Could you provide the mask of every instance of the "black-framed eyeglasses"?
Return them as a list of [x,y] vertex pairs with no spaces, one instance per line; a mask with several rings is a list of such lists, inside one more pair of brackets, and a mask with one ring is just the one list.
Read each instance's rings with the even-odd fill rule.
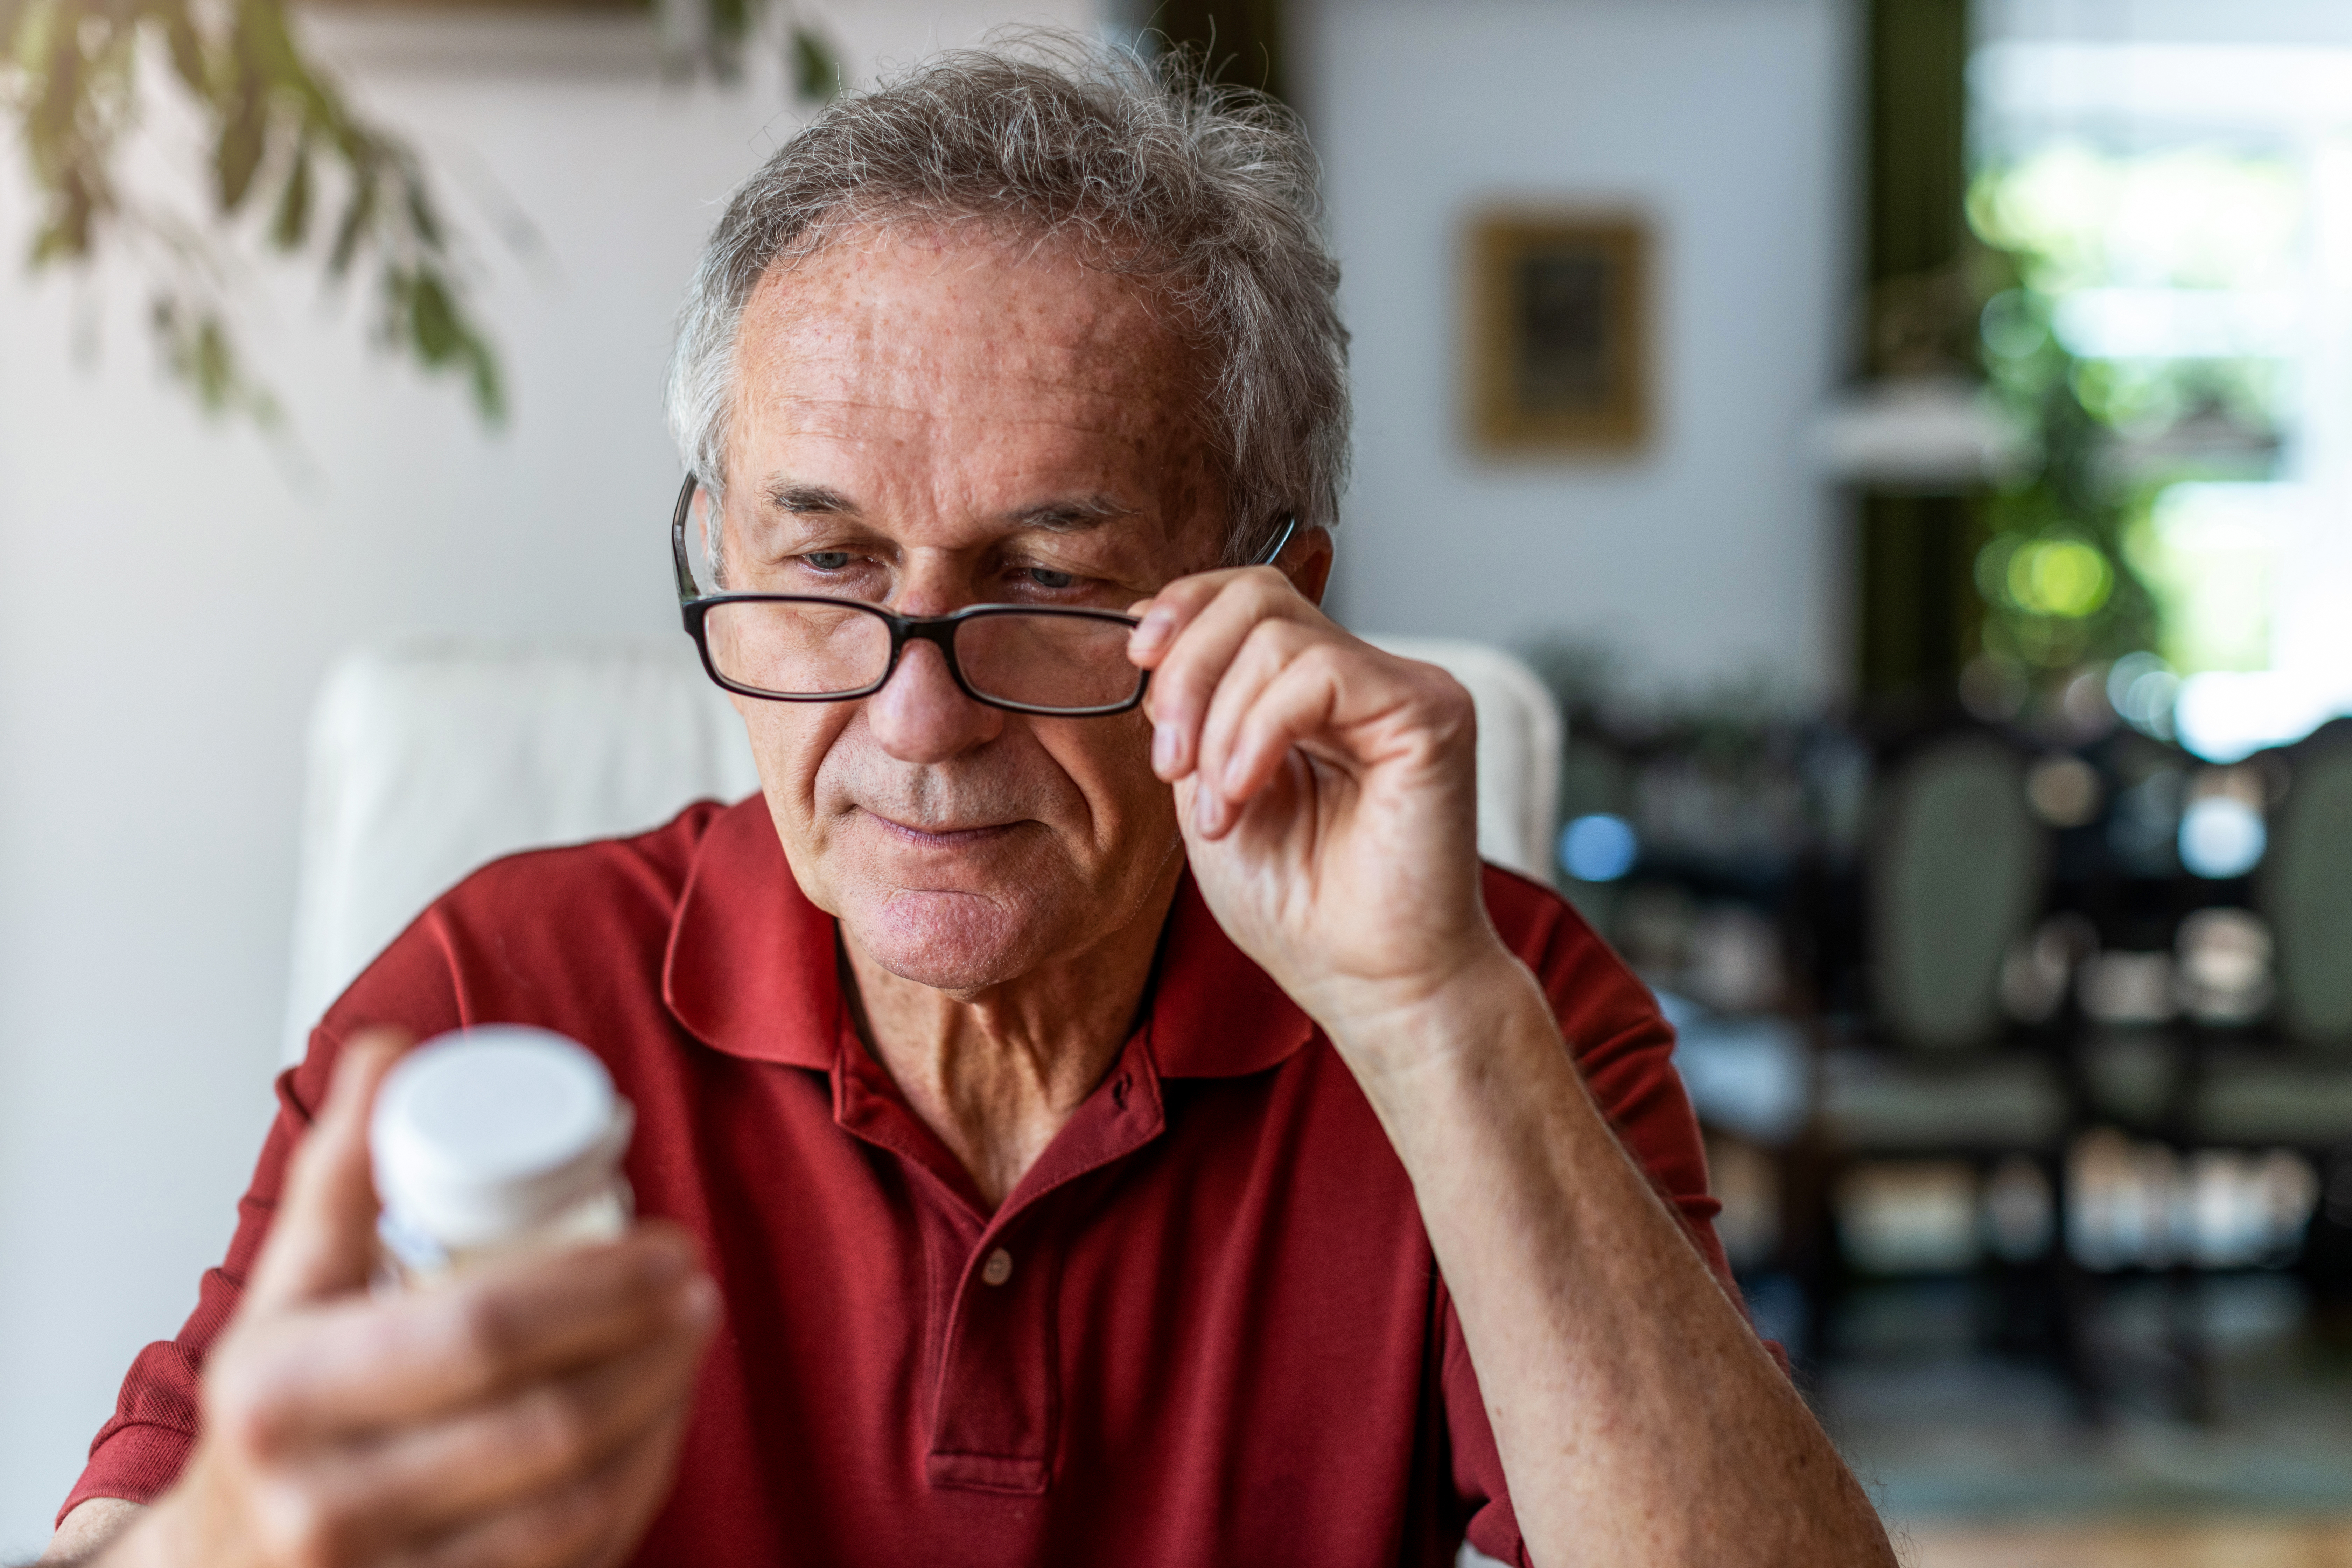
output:
[[[957,687],[975,701],[1016,712],[1061,717],[1110,716],[1130,710],[1142,701],[1150,678],[1125,657],[1129,636],[1139,618],[1105,609],[980,604],[942,616],[902,616],[866,602],[817,595],[755,593],[701,594],[691,571],[685,532],[699,479],[689,474],[681,486],[671,525],[681,616],[711,679],[724,689],[745,696],[780,701],[839,701],[867,697],[886,687],[909,641],[927,641],[938,647]],[[1296,531],[1295,518],[1285,518],[1276,536],[1253,564],[1272,564]]]

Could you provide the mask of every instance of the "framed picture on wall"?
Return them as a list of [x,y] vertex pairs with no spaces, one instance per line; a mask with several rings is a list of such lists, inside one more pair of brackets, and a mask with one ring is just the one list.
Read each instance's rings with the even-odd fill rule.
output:
[[1471,219],[1468,239],[1468,390],[1471,433],[1478,447],[1496,454],[1628,454],[1643,448],[1651,428],[1651,240],[1645,223],[1626,215],[1516,208],[1485,212]]

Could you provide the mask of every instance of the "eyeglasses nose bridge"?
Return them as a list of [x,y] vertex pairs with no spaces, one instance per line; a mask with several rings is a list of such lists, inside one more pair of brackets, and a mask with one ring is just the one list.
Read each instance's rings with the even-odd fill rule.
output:
[[912,642],[927,642],[936,646],[952,684],[967,698],[981,701],[964,676],[954,644],[955,633],[962,618],[952,615],[907,616],[874,608],[887,622],[892,637],[888,663],[874,690],[878,692],[894,679],[907,646]]

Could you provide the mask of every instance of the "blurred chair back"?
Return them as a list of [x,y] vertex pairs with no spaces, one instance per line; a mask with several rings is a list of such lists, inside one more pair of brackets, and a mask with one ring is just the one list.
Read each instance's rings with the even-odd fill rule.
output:
[[2004,952],[2038,910],[2045,867],[2042,837],[2026,807],[2021,762],[2012,751],[1986,736],[1966,735],[1936,742],[1914,756],[1897,773],[1886,795],[1871,876],[1869,929],[1876,998],[1882,1019],[1896,1038],[1908,1046],[1946,1049],[1986,1044],[2000,1031],[1999,977]]
[[[358,650],[331,672],[313,715],[284,1053],[299,1060],[312,1026],[337,994],[438,894],[484,862],[518,850],[635,832],[660,825],[694,799],[741,799],[760,787],[740,719],[678,638],[677,647],[558,647],[442,640]],[[1497,650],[1467,642],[1378,638],[1394,653],[1444,666],[1469,689],[1476,708],[1480,854],[1542,881],[1549,879],[1563,724],[1548,689],[1526,665]]]
[[311,730],[285,1046],[288,1060],[298,1059],[324,1008],[432,900],[478,865],[520,849],[593,839],[655,827],[696,798],[740,799],[760,785],[740,719],[679,638],[678,646],[534,647],[453,640],[414,642],[352,652],[331,670],[316,705]]
[[2340,740],[2295,761],[2291,787],[2274,822],[2257,895],[2276,942],[2279,984],[2278,1017],[2283,1033],[2305,1044],[2352,1044],[2352,740]]
[[1470,641],[1361,634],[1377,647],[1398,657],[1441,666],[1465,686],[1473,699],[1476,720],[1478,849],[1482,858],[1549,885],[1553,881],[1560,771],[1566,740],[1565,722],[1552,692],[1528,664],[1496,647]]

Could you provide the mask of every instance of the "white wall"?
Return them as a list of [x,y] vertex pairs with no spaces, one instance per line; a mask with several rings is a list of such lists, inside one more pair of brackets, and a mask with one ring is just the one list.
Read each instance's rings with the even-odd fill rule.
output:
[[[321,304],[310,270],[260,267],[241,291],[257,359],[290,410],[299,455],[287,459],[246,430],[209,426],[155,376],[127,279],[110,275],[88,290],[26,280],[17,263],[30,230],[13,150],[0,171],[0,1562],[35,1553],[136,1348],[177,1329],[202,1268],[218,1257],[264,1124],[284,994],[305,710],[329,658],[350,642],[406,631],[656,638],[686,654],[667,577],[666,521],[678,470],[659,423],[658,389],[671,311],[715,204],[791,127],[772,79],[736,91],[664,89],[645,45],[602,26],[533,18],[525,42],[430,20],[344,35],[366,103],[415,134],[474,224],[515,411],[503,435],[477,430],[459,397],[364,353],[362,312]],[[1032,0],[862,0],[835,7],[851,60],[907,57],[1010,16],[1057,14]],[[544,237],[544,260],[517,265],[464,196],[469,187],[502,187]],[[95,364],[77,355],[87,316],[102,330]],[[1087,25],[1086,0],[1060,0],[1060,20]]]
[[[1355,355],[1357,464],[1336,577],[1337,602],[1356,625],[1389,630],[1515,639],[1562,634],[1612,647],[1635,681],[1673,688],[1761,678],[1817,693],[1839,677],[1845,649],[1833,508],[1804,461],[1804,426],[1835,376],[1845,281],[1850,15],[1840,0],[1319,0],[1301,40],[1306,98],[1323,152]],[[1657,241],[1657,428],[1650,451],[1625,461],[1496,462],[1472,453],[1463,435],[1459,258],[1464,218],[1490,199],[1584,204],[1647,213]]]

